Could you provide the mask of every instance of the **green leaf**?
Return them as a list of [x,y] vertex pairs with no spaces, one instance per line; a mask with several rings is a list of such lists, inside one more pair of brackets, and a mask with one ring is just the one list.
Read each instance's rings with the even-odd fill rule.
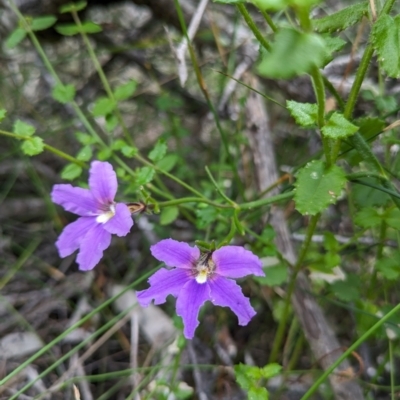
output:
[[329,15],[325,17],[313,20],[313,25],[316,31],[321,32],[335,32],[343,30],[355,24],[362,19],[363,15],[368,15],[368,1],[363,1],[365,2],[355,4],[345,8],[335,13]]
[[212,0],[217,3],[228,4],[239,4],[244,3],[247,1],[245,0]]
[[0,122],[5,118],[6,114],[7,111],[4,109],[0,109]]
[[321,0],[248,0],[251,2],[263,11],[268,10],[284,10],[287,6],[291,6],[297,8],[308,8],[313,5],[317,4]]
[[121,148],[121,153],[126,157],[131,158],[138,154],[138,149],[135,147],[128,145],[126,145]]
[[262,368],[261,369],[262,376],[266,379],[268,379],[277,375],[281,372],[282,368],[282,366],[276,363],[271,363],[273,364],[269,364]]
[[76,24],[72,23],[65,23],[63,24],[58,24],[55,26],[55,30],[60,34],[66,36],[71,36],[76,35],[80,33],[80,29],[79,28]]
[[115,98],[117,101],[121,101],[125,100],[129,98],[133,95],[135,91],[137,86],[137,82],[133,80],[130,81],[117,87],[116,86],[114,93]]
[[245,390],[249,390],[254,384],[253,380],[248,376],[248,372],[249,366],[243,364],[239,364],[234,366],[235,377],[237,382],[241,388]]
[[155,172],[154,168],[148,167],[143,167],[136,170],[136,184],[140,186],[146,185],[147,184],[151,182],[154,176]]
[[336,165],[332,165],[328,170],[322,160],[316,160],[309,163],[298,172],[297,179],[295,184],[296,188],[294,199],[296,204],[296,208],[301,214],[308,215],[314,215],[322,211],[330,205],[335,203],[337,198],[340,194],[346,182],[346,177],[344,171]]
[[378,133],[382,132],[386,125],[384,120],[383,120],[379,118],[370,117],[366,117],[364,118],[360,118],[353,122],[359,127],[359,130],[361,134],[365,139],[369,139],[375,137]]
[[106,116],[114,111],[116,107],[116,103],[107,97],[99,97],[95,102],[92,110],[92,114],[96,117],[102,116]]
[[176,164],[179,158],[176,154],[169,154],[157,162],[155,164],[158,168],[166,172],[167,172],[171,171]]
[[374,46],[378,54],[378,59],[388,76],[395,78],[399,78],[400,74],[400,14],[394,18],[386,14],[380,16],[373,26],[372,33],[372,38]]
[[249,389],[248,394],[248,400],[268,400],[269,398],[268,392],[266,388],[262,387],[253,387]]
[[112,154],[112,150],[110,148],[106,147],[107,148],[102,148],[97,154],[97,158],[102,161],[108,160],[111,156]]
[[[353,197],[354,201],[357,205],[361,207],[380,206],[385,206],[390,200],[390,196],[387,194],[381,191],[369,186],[361,184],[353,184]],[[368,184],[369,183],[375,186],[380,186],[381,182],[375,178],[363,178],[362,181]]]
[[348,137],[352,135],[357,132],[359,128],[350,122],[341,114],[335,111],[330,117],[328,121],[322,129],[323,135],[332,139],[340,139]]
[[111,148],[116,151],[120,150],[125,146],[127,146],[127,143],[122,139],[118,139],[112,143]]
[[44,147],[43,139],[39,137],[35,136],[35,137],[26,140],[22,143],[21,148],[24,153],[25,154],[31,156],[37,155],[41,153],[43,151]]
[[72,163],[70,163],[65,166],[61,172],[61,178],[67,180],[73,180],[81,175],[81,174],[83,170],[79,165]]
[[380,272],[386,279],[390,280],[394,280],[399,278],[400,274],[400,257],[399,252],[395,252],[397,253],[391,255],[391,257],[383,258],[377,261],[375,265],[376,270]]
[[339,251],[339,244],[335,236],[332,232],[327,231],[323,233],[324,239],[324,248],[329,252],[333,252],[335,253]]
[[164,92],[157,98],[155,103],[157,108],[162,111],[168,111],[181,108],[183,106],[183,102],[181,98],[172,95]]
[[172,223],[178,217],[179,213],[179,208],[175,206],[171,206],[173,207],[168,207],[162,208],[160,216],[160,224],[163,225],[168,225]]
[[384,219],[387,224],[388,225],[393,228],[396,229],[400,230],[400,211],[398,208],[394,208],[392,209],[387,211],[384,216]]
[[361,283],[359,277],[353,274],[349,274],[345,281],[337,281],[333,283],[330,287],[333,292],[340,300],[348,302],[356,300],[360,298],[360,287]]
[[74,133],[76,138],[81,144],[86,145],[92,144],[96,142],[96,139],[89,135],[89,134],[82,132],[78,131]]
[[86,21],[82,23],[82,31],[85,33],[97,33],[102,31],[102,27],[99,25],[91,21]]
[[218,215],[218,211],[213,207],[211,207],[207,206],[207,207],[195,209],[197,210],[195,211],[197,218],[196,225],[199,229],[203,229],[211,224],[216,220]]
[[47,15],[49,16],[42,16],[33,18],[31,24],[31,29],[34,31],[38,31],[47,29],[53,25],[57,20],[56,16],[51,15]]
[[76,157],[78,160],[85,161],[89,161],[92,157],[93,154],[92,149],[90,145],[89,145],[82,147],[82,148],[78,153]]
[[64,85],[60,83],[57,83],[54,87],[52,91],[52,97],[59,102],[63,104],[66,104],[73,101],[75,96],[75,87],[71,84]]
[[365,207],[367,208],[364,208],[356,214],[354,218],[354,222],[358,225],[365,228],[371,228],[380,225],[383,219],[383,216],[379,214],[379,213],[375,208],[369,207]]
[[118,126],[119,122],[119,121],[116,115],[114,114],[107,114],[105,117],[106,124],[105,127],[108,132],[111,132]]
[[333,60],[333,53],[338,51],[342,49],[346,44],[346,41],[343,40],[339,37],[332,37],[328,34],[327,34],[322,35],[322,36],[325,42],[325,55],[323,65],[324,66],[326,65]]
[[279,286],[286,282],[288,277],[288,270],[287,266],[283,264],[267,267],[263,269],[265,273],[265,277],[254,277],[254,279],[262,285],[265,285],[271,287],[275,286]]
[[35,133],[36,129],[31,125],[21,121],[22,120],[17,120],[14,124],[13,128],[13,132],[18,135],[25,136],[31,136]]
[[302,33],[292,29],[283,28],[276,34],[276,38],[269,53],[263,53],[263,57],[257,68],[258,73],[262,76],[280,79],[278,78],[286,79],[309,72],[313,67],[322,65],[326,56],[325,42],[321,37],[315,34],[307,33]]
[[160,161],[165,155],[167,151],[167,146],[164,139],[160,138],[157,142],[155,146],[151,151],[148,156],[151,161],[155,162]]
[[10,49],[14,48],[15,47],[26,37],[27,33],[23,28],[16,28],[7,38],[5,42],[6,47]]
[[317,116],[318,108],[317,104],[304,103],[300,103],[293,101],[287,101],[286,106],[292,116],[295,120],[297,124],[303,127],[308,127],[316,125],[317,121]]
[[69,3],[64,5],[60,7],[59,11],[62,15],[62,13],[66,13],[77,12],[82,10],[87,7],[87,2],[85,1],[78,1],[80,2],[73,3]]

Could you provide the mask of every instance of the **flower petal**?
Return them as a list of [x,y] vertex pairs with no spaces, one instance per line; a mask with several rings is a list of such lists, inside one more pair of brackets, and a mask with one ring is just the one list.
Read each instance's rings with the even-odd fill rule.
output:
[[208,281],[209,286],[211,290],[211,302],[215,305],[226,307],[229,307],[237,316],[239,321],[239,325],[246,325],[256,313],[250,303],[249,299],[243,295],[241,287],[231,280],[223,277],[217,277]]
[[131,214],[127,205],[123,203],[117,203],[115,209],[115,215],[111,218],[105,223],[103,225],[104,229],[108,231],[109,233],[114,234],[118,236],[126,236],[129,232],[133,224],[133,220]]
[[210,289],[208,283],[200,284],[193,279],[186,283],[179,293],[176,306],[177,315],[182,317],[184,325],[184,336],[188,339],[192,339],[199,322],[197,318],[200,308],[207,300],[211,300],[210,295]]
[[200,256],[200,252],[198,248],[189,246],[187,243],[183,242],[176,241],[172,239],[165,239],[157,243],[150,248],[151,252],[154,257],[160,261],[164,262],[167,266],[187,269],[191,269],[196,263]]
[[74,187],[69,184],[58,184],[54,185],[51,193],[51,197],[53,202],[62,206],[68,211],[81,216],[89,216],[94,214],[97,210],[97,203],[88,189],[78,187]]
[[58,249],[60,257],[65,257],[71,254],[80,247],[81,242],[90,229],[94,228],[97,223],[94,217],[80,217],[75,221],[66,226],[60,235],[56,243],[56,246]]
[[116,173],[115,173],[111,164],[107,162],[93,161],[89,172],[89,187],[91,192],[97,201],[102,204],[111,204],[114,200],[115,195],[118,187]]
[[191,278],[187,271],[179,269],[168,270],[164,268],[159,270],[149,278],[150,287],[145,290],[137,292],[137,298],[140,305],[146,308],[154,298],[154,304],[161,304],[165,302],[168,295],[171,295],[177,297],[182,288]]
[[224,246],[213,252],[212,259],[216,265],[216,273],[222,276],[233,278],[240,278],[250,274],[258,276],[263,276],[265,275],[262,269],[262,265],[261,260],[250,251],[240,246]]
[[110,245],[111,241],[111,234],[104,229],[102,224],[96,224],[93,228],[89,230],[81,242],[80,246],[80,250],[76,260],[79,265],[79,269],[85,271],[93,269],[99,262],[103,255],[103,251]]

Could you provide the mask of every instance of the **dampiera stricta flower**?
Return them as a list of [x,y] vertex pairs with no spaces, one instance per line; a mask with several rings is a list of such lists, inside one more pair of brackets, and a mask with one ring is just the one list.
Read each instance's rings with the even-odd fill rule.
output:
[[62,206],[67,210],[80,216],[76,221],[66,226],[59,237],[56,243],[60,256],[65,257],[79,249],[77,260],[80,270],[91,270],[97,265],[101,258],[105,249],[110,245],[111,235],[124,236],[128,234],[133,224],[131,214],[127,205],[123,203],[118,203],[114,201],[118,185],[116,175],[111,164],[107,162],[92,161],[89,173],[89,189],[74,187],[69,184],[60,184],[54,185],[51,196],[53,202]]
[[165,263],[167,267],[176,267],[172,269],[162,268],[149,278],[150,288],[137,292],[138,301],[142,307],[147,307],[153,299],[155,304],[163,304],[169,294],[177,298],[176,309],[178,315],[182,317],[184,325],[184,334],[186,338],[191,339],[199,323],[197,318],[199,310],[206,301],[210,301],[215,305],[228,307],[237,315],[240,325],[247,325],[251,318],[256,314],[250,303],[249,299],[244,296],[241,289],[232,278],[240,278],[250,274],[258,276],[264,276],[260,259],[251,252],[239,246],[224,246],[212,252],[202,254],[197,247],[191,247],[187,243],[176,241],[172,239],[165,239],[151,247],[151,253],[157,259]]

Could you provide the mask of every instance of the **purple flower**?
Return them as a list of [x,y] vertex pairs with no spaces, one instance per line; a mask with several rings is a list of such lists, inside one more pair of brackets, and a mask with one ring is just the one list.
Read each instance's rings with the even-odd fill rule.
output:
[[127,205],[123,203],[116,203],[114,199],[117,189],[117,180],[116,175],[111,164],[107,162],[92,161],[89,173],[89,189],[74,187],[69,184],[62,184],[54,185],[51,196],[53,202],[62,206],[67,210],[80,216],[77,220],[64,228],[56,243],[60,256],[65,257],[80,249],[76,260],[81,270],[91,270],[97,265],[101,258],[105,249],[110,245],[112,233],[123,237],[128,234],[133,224],[132,217]]
[[184,334],[186,338],[191,339],[199,323],[197,318],[199,310],[206,301],[210,301],[215,305],[229,307],[237,315],[240,325],[246,325],[256,313],[250,304],[249,299],[244,296],[240,287],[231,278],[240,278],[250,274],[258,276],[264,276],[259,258],[249,251],[240,246],[224,246],[215,251],[201,254],[200,250],[196,247],[191,247],[186,243],[176,241],[172,239],[166,239],[150,247],[152,254],[156,259],[164,262],[167,267],[177,267],[172,269],[162,268],[149,278],[150,288],[137,292],[138,303],[145,308],[154,300],[154,304],[163,304],[169,294],[177,297],[176,309],[178,315],[182,317],[184,325]]

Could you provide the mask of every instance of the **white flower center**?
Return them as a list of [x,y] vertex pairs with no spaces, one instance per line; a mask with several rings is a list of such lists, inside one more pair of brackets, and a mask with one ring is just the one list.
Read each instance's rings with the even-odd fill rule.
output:
[[195,269],[195,278],[197,282],[197,283],[202,284],[206,282],[208,278],[212,275],[215,269],[215,264],[212,259],[211,257],[212,253],[204,253],[206,254],[202,254],[197,263]]
[[113,203],[114,204],[110,204],[109,209],[99,214],[96,218],[96,222],[104,224],[105,223],[109,221],[115,214],[115,204]]

